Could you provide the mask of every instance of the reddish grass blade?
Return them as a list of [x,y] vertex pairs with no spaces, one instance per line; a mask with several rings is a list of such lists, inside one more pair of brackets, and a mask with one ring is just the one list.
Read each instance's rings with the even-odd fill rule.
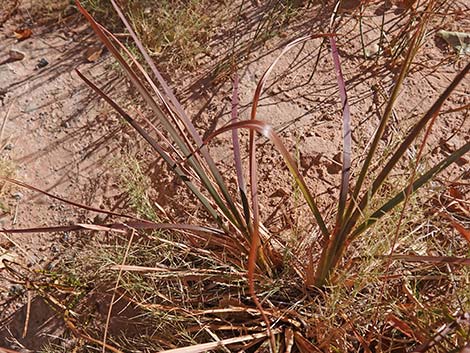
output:
[[[261,246],[259,236],[259,211],[257,191],[258,180],[257,179],[256,144],[254,138],[254,129],[250,129],[249,136],[249,150],[250,172],[250,184],[252,200],[254,227],[249,259],[249,275],[250,269],[254,270],[255,264],[251,262],[256,261],[259,246]],[[266,70],[259,81],[254,94],[251,113],[251,121],[256,120],[257,109],[263,88],[269,76],[280,59],[284,55],[298,44],[303,43],[311,39],[332,36],[334,35],[328,34],[318,34],[301,37],[288,44]],[[299,173],[292,172],[297,169],[289,153],[284,149],[287,155],[291,160],[287,165],[291,164],[290,170],[298,184],[304,184],[301,188],[302,192],[308,203],[319,226],[323,236],[326,241],[329,237],[329,232],[315,202],[310,193],[303,180],[298,180]]]
[[288,151],[281,139],[273,129],[271,125],[263,121],[255,120],[250,120],[246,121],[242,121],[222,127],[214,132],[206,139],[205,144],[209,143],[213,138],[225,132],[230,131],[235,128],[240,130],[241,128],[256,131],[270,140],[284,159],[284,161],[289,170],[294,177],[295,181],[305,198],[320,227],[323,231],[327,232],[326,226],[317,207],[313,197],[310,192],[300,172],[299,171],[293,158]]
[[0,179],[11,183],[16,185],[42,194],[56,200],[63,202],[72,206],[84,209],[90,211],[98,213],[107,214],[107,215],[121,217],[131,219],[138,220],[142,222],[147,222],[137,217],[136,217],[125,214],[117,213],[89,206],[65,199],[42,190],[26,183],[13,179],[6,177],[0,176]]
[[[235,167],[237,176],[238,186],[242,203],[246,223],[250,232],[252,232],[251,227],[250,207],[249,206],[246,185],[243,175],[243,171],[238,133],[238,129],[232,129],[232,142],[234,157]],[[233,89],[232,100],[231,119],[231,123],[234,123],[238,121],[238,88],[239,78],[236,72],[233,77]]]
[[[236,129],[243,128],[258,132],[268,138],[275,146],[284,159],[285,163],[308,203],[321,229],[327,233],[327,230],[320,213],[312,196],[302,176],[298,170],[295,162],[280,138],[274,131],[271,125],[259,120],[249,119],[251,120],[234,123],[217,130],[208,137],[205,143],[207,143],[219,134]],[[261,243],[259,233],[259,214],[257,198],[257,188],[252,185],[257,182],[256,177],[256,160],[253,149],[250,152],[250,171],[252,190],[253,224],[253,232],[248,262],[248,281],[251,295],[253,300],[260,311],[269,329],[269,323],[256,296],[254,288],[254,274],[258,256],[261,256],[261,261],[264,260],[262,250],[260,253]],[[274,347],[274,341],[270,344]]]
[[299,332],[295,331],[294,333],[294,337],[296,346],[299,350],[302,353],[310,353],[319,352],[317,353],[323,352],[322,350],[318,348],[305,338]]
[[272,71],[282,57],[293,48],[297,45],[312,39],[318,38],[331,37],[335,35],[332,33],[323,33],[319,34],[315,34],[304,36],[294,40],[284,47],[282,51],[270,65],[263,74],[256,88],[252,102],[251,119],[256,119],[256,115],[259,102],[263,88]]
[[[256,88],[253,99],[251,114],[251,120],[256,120],[257,110],[262,90],[269,76],[276,65],[281,58],[296,45],[315,38],[326,37],[330,37],[334,34],[326,33],[324,34],[317,34],[301,37],[288,44],[266,70],[263,74]],[[256,149],[254,141],[254,128],[250,133],[249,151],[250,155],[250,173],[254,171],[254,174],[250,176],[252,182],[250,183],[252,190],[252,199],[254,194],[257,195],[256,184],[257,186],[256,173],[256,161],[255,157]],[[329,238],[329,232],[321,215],[312,197],[308,197],[307,201],[316,219],[322,233],[325,238]],[[308,190],[305,191],[310,194]],[[254,204],[252,208],[255,208]],[[304,190],[303,192],[305,197]],[[294,164],[295,170],[296,168]]]
[[[252,124],[251,126],[242,124],[240,127],[249,128],[249,145],[250,185],[253,213],[253,227],[250,251],[248,261],[248,281],[251,295],[253,300],[260,311],[266,323],[271,343],[271,349],[275,352],[275,341],[273,336],[270,332],[269,323],[257,298],[254,287],[254,274],[258,256],[269,270],[269,265],[266,266],[259,234],[259,215],[258,192],[257,188],[258,184],[256,152],[256,146],[254,138],[254,134],[255,130],[263,134],[267,131]],[[269,126],[270,134],[264,136],[275,139],[277,143],[273,141],[278,149],[280,144],[286,153],[282,153],[290,171],[298,184],[302,184],[301,189],[308,203],[313,212],[319,226],[325,238],[329,235],[328,231],[321,215],[303,180],[298,171],[293,160],[273,130]],[[301,37],[288,44],[271,64],[264,73],[258,84],[253,98],[250,122],[256,122],[256,114],[262,90],[271,72],[281,57],[296,45],[312,38],[327,36],[325,34]],[[237,122],[230,125],[230,130],[237,129]]]
[[103,43],[118,61],[128,76],[132,83],[137,89],[145,101],[152,109],[160,121],[162,125],[183,153],[187,158],[189,163],[197,174],[206,189],[211,195],[219,207],[232,224],[238,229],[244,230],[243,221],[224,183],[222,178],[215,165],[211,159],[205,147],[201,148],[201,152],[206,159],[206,161],[226,201],[224,202],[216,190],[199,162],[195,159],[191,147],[186,145],[185,141],[179,134],[173,125],[166,117],[159,105],[158,105],[132,68],[128,64],[104,32],[102,28],[84,8],[80,4],[78,0],[76,0],[77,7],[82,14],[88,21],[96,34]]
[[175,162],[155,140],[132,118],[116,103],[99,88],[95,85],[82,74],[81,74],[79,70],[75,70],[82,80],[88,85],[120,114],[154,149],[164,160],[201,202],[207,210],[220,226],[224,226],[223,222],[216,210],[212,206],[209,201],[190,180],[187,174],[183,170],[179,164]]
[[[237,208],[230,195],[224,181],[213,160],[209,153],[207,147],[203,145],[202,139],[189,118],[183,108],[158,70],[155,64],[149,55],[147,51],[119,7],[114,0],[110,0],[118,15],[133,39],[142,55],[154,74],[168,99],[169,99],[178,116],[181,120],[192,138],[193,138],[197,146],[202,146],[200,149],[202,155],[215,179],[218,186],[229,206],[231,213],[235,218],[235,222],[231,221],[241,230],[246,231],[245,227]],[[159,94],[160,97],[166,105],[170,105],[163,96]],[[204,175],[200,176],[205,184],[206,179]],[[206,186],[211,193],[211,185],[206,185]],[[192,154],[188,152],[184,155],[189,156]],[[217,196],[213,196],[217,201]],[[221,208],[225,208],[223,204]],[[192,158],[187,158],[191,161]]]
[[457,230],[468,243],[470,243],[470,229],[465,228],[463,225],[458,222],[454,221],[451,221],[452,226]]
[[351,138],[351,122],[350,111],[344,78],[342,73],[338,51],[334,37],[330,37],[331,51],[338,83],[339,93],[341,98],[343,115],[343,147],[342,178],[341,182],[336,224],[335,228],[339,229],[342,225],[349,187],[350,172],[351,166],[351,147],[352,143]]
[[386,318],[389,324],[406,336],[410,338],[416,337],[415,336],[414,332],[412,329],[407,323],[400,319],[398,317],[391,313],[389,313]]

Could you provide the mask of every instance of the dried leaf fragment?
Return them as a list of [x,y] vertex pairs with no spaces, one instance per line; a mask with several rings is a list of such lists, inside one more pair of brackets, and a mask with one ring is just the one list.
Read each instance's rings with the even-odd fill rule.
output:
[[87,49],[84,54],[85,57],[88,62],[96,62],[100,57],[103,51],[103,47],[99,46],[92,46]]
[[454,187],[450,187],[449,190],[450,195],[454,198],[459,200],[463,200],[464,199],[463,195],[458,189]]
[[25,54],[19,51],[13,49],[9,51],[9,57],[11,61],[18,61],[24,59],[25,55]]
[[22,41],[29,38],[33,33],[31,29],[27,28],[20,28],[14,31],[14,35],[18,41]]

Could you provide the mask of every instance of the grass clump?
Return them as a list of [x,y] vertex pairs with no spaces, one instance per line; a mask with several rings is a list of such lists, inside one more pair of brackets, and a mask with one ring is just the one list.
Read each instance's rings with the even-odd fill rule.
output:
[[[301,37],[288,44],[259,80],[253,100],[250,118],[240,122],[238,115],[238,80],[234,77],[231,122],[203,139],[156,67],[131,25],[114,1],[113,4],[150,70],[146,72],[131,53],[112,35],[104,31],[87,11],[77,5],[100,39],[116,59],[159,123],[156,136],[79,71],[78,75],[131,125],[176,176],[207,214],[203,224],[163,223],[148,218],[152,208],[147,196],[148,185],[137,164],[131,163],[124,173],[125,185],[138,216],[124,215],[102,210],[93,210],[123,220],[115,223],[72,225],[67,230],[90,230],[106,233],[111,241],[91,245],[89,256],[83,253],[80,266],[84,283],[96,282],[95,286],[80,289],[84,300],[71,308],[80,315],[68,321],[71,331],[89,344],[119,352],[138,350],[171,350],[183,345],[193,345],[176,351],[204,352],[214,350],[257,352],[367,351],[374,352],[426,351],[433,347],[457,351],[467,344],[469,294],[462,290],[468,283],[468,251],[459,246],[448,251],[445,226],[439,226],[438,238],[429,229],[430,221],[438,218],[423,214],[434,209],[421,207],[422,199],[430,195],[422,188],[470,150],[468,141],[441,160],[421,169],[428,137],[443,105],[470,70],[470,64],[457,74],[433,105],[411,125],[385,158],[380,145],[405,80],[409,74],[437,2],[431,1],[425,4],[413,25],[403,58],[371,142],[356,166],[352,161],[351,120],[347,94],[335,38],[335,21],[330,22],[330,32]],[[320,207],[314,194],[282,140],[270,125],[257,118],[259,101],[269,76],[279,58],[294,47],[319,36],[329,42],[341,102],[343,121],[343,144],[339,196],[327,210]],[[271,234],[263,227],[260,216],[255,132],[265,136],[281,156],[295,184],[296,203],[301,197],[315,226],[302,251],[295,252],[281,234]],[[231,132],[236,179],[235,193],[210,154],[210,141],[224,132]],[[239,129],[249,130],[248,169],[243,168]],[[391,175],[400,164],[409,166],[405,180]],[[105,307],[97,312],[86,308],[91,303],[101,303]],[[126,328],[115,326],[112,318],[124,318]],[[446,329],[445,341],[440,337],[442,324]],[[41,229],[55,232],[65,227]],[[410,149],[414,149],[412,158],[407,157]]]
[[[128,15],[129,21],[134,28],[152,57],[165,62],[166,68],[177,69],[194,69],[198,65],[195,59],[200,54],[205,52],[209,40],[213,34],[212,32],[224,15],[219,13],[215,16],[211,16],[211,12],[216,8],[213,2],[205,0],[175,1],[164,0],[157,3],[151,0],[127,0],[120,3],[124,12]],[[108,28],[112,30],[123,29],[116,13],[110,5],[109,0],[87,0],[82,3],[97,19],[105,21]]]
[[120,178],[121,190],[125,191],[128,197],[130,206],[138,216],[153,221],[158,221],[158,218],[154,208],[151,203],[149,192],[151,187],[149,179],[142,169],[142,166],[140,162],[134,158],[130,157],[120,163],[118,167]]

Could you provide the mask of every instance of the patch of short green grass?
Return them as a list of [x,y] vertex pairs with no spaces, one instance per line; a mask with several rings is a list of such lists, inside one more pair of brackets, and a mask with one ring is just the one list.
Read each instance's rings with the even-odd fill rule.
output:
[[119,182],[122,190],[127,193],[130,208],[134,210],[139,217],[153,221],[158,221],[159,219],[151,202],[149,193],[151,190],[151,185],[150,180],[143,169],[141,162],[130,156],[124,160],[118,161],[114,161],[119,171]]

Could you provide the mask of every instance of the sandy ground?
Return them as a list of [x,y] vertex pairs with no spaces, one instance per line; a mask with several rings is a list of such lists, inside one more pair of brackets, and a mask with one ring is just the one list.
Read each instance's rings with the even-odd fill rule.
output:
[[[12,32],[21,24],[22,18],[17,16],[8,20],[0,29],[0,62],[7,58],[11,49],[24,53],[24,59],[0,64],[0,121],[4,126],[0,140],[0,155],[4,170],[11,169],[15,178],[52,193],[96,207],[112,207],[118,204],[120,193],[111,164],[130,151],[135,151],[134,141],[109,107],[98,101],[73,71],[77,67],[109,91],[125,92],[128,88],[115,71],[111,60],[105,53],[92,63],[87,58],[86,49],[97,44],[86,25],[75,18],[58,27],[31,27],[34,35],[22,41],[15,39]],[[341,108],[329,48],[318,38],[292,50],[280,60],[261,99],[258,119],[271,123],[297,157],[302,172],[315,192],[321,205],[326,208],[337,194],[340,169],[338,165],[341,147]],[[469,19],[455,15],[434,23],[427,35],[394,111],[393,121],[382,142],[381,150],[396,146],[408,128],[436,99],[469,58],[457,55],[436,33],[438,29],[461,30],[470,28]],[[357,23],[352,15],[345,14],[338,32],[338,45],[351,106],[354,147],[354,166],[360,162],[363,149],[370,141],[384,107],[385,99],[395,81],[397,69],[376,64],[375,58],[364,58]],[[205,136],[227,123],[230,118],[231,84],[214,85],[210,79],[216,62],[224,56],[223,41],[214,43],[213,54],[201,58],[201,67],[197,72],[172,78],[179,86],[178,92],[197,126]],[[289,234],[299,232],[299,221],[306,212],[291,195],[293,185],[280,156],[261,138],[259,146],[261,211],[264,222],[271,232]],[[96,221],[95,216],[16,186],[6,186],[1,197],[0,227],[22,228]],[[246,120],[257,81],[289,40],[308,32],[322,32],[328,22],[314,6],[296,25],[251,53],[240,69],[240,117]],[[2,233],[0,237],[0,251],[29,268],[47,268],[82,240],[71,234],[36,234],[10,235]],[[437,122],[425,158],[427,166],[439,160],[470,139],[468,110],[443,115]],[[198,206],[182,205],[187,196],[171,175],[155,176],[165,169],[158,160],[152,166],[156,200],[174,217],[195,223],[198,218]],[[401,26],[393,21],[399,14],[397,8],[369,7],[364,25],[365,48],[373,53],[380,39],[379,27],[382,11],[386,11],[386,31],[391,38],[399,34]],[[226,134],[210,144],[211,151],[229,180],[234,178],[230,145],[230,134]],[[470,82],[468,76],[445,105],[444,110],[469,104]],[[469,158],[465,157],[447,174],[449,178],[469,178]],[[24,339],[17,336],[23,327],[17,323],[12,333],[26,348],[37,349],[34,328]],[[15,286],[2,282],[0,301],[7,302],[14,294]],[[8,307],[8,314],[24,305],[24,297]],[[306,234],[313,228],[313,222],[302,220],[302,228]],[[36,310],[40,321],[53,314]],[[7,344],[5,331],[1,331],[0,343]],[[454,3],[456,8],[466,8],[463,1]],[[47,60],[47,65],[39,68],[41,60]],[[24,311],[16,322],[22,323]],[[256,13],[253,7],[248,14]]]

